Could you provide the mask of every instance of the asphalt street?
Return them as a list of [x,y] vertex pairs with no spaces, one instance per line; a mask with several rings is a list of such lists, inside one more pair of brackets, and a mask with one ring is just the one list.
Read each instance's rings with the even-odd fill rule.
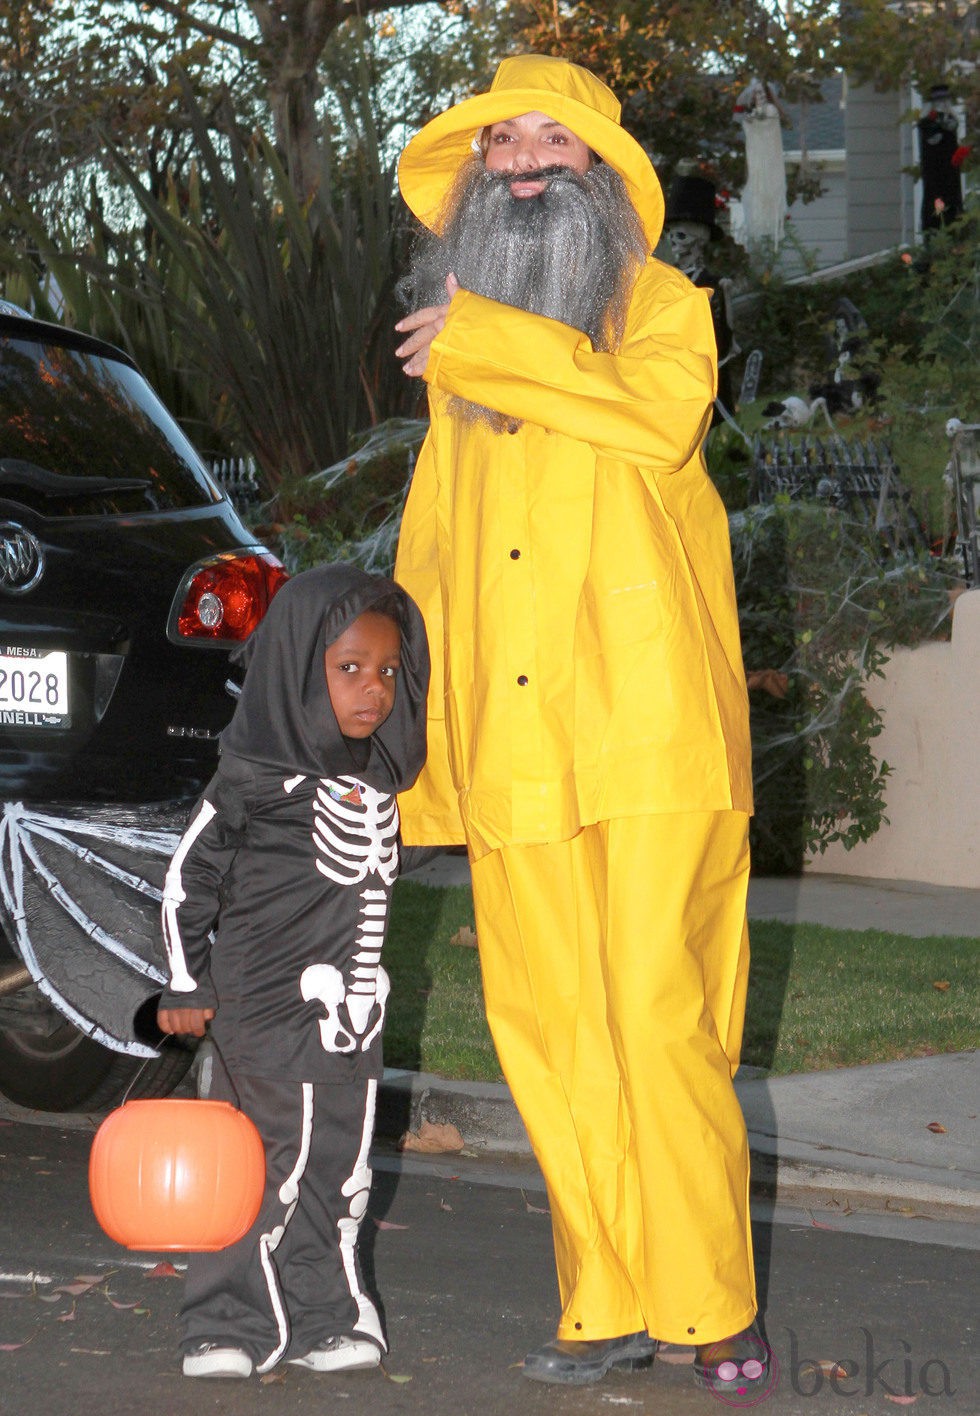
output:
[[[292,1368],[247,1382],[194,1382],[181,1377],[176,1345],[180,1274],[155,1274],[159,1262],[180,1266],[182,1256],[128,1253],[102,1235],[88,1205],[86,1169],[93,1124],[85,1118],[49,1118],[42,1124],[0,1119],[0,1298],[0,1411],[5,1416],[134,1416],[188,1416],[192,1413],[281,1416],[310,1412],[471,1416],[603,1413],[614,1408],[666,1416],[716,1411],[722,1402],[693,1386],[689,1368],[658,1361],[650,1371],[612,1375],[596,1388],[557,1389],[526,1382],[519,1371],[523,1352],[551,1336],[558,1311],[545,1197],[502,1160],[466,1172],[466,1161],[414,1162],[408,1174],[394,1153],[379,1158],[363,1247],[368,1278],[384,1308],[392,1350],[381,1371],[328,1377]],[[904,1405],[949,1416],[978,1411],[975,1309],[971,1296],[976,1260],[971,1250],[849,1231],[845,1215],[768,1211],[755,1225],[758,1277],[768,1336],[780,1365],[780,1382],[762,1409],[788,1416],[868,1416]]]

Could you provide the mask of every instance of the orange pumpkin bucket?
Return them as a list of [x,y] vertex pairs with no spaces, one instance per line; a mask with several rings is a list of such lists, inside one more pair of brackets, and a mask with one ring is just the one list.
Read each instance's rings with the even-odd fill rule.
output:
[[234,1243],[248,1232],[259,1211],[265,1182],[264,1144],[251,1120],[228,1102],[171,1098],[127,1102],[104,1118],[94,1138],[89,1161],[89,1192],[95,1216],[108,1237],[130,1249],[158,1251],[216,1251]]

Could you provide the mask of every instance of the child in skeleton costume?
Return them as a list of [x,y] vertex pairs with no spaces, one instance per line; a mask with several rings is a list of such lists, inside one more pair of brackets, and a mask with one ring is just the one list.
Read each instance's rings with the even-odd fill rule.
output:
[[236,714],[222,736],[220,767],[195,809],[168,871],[162,918],[172,977],[157,1014],[164,1032],[203,1034],[208,1022],[221,1054],[212,1096],[237,1102],[258,1126],[266,1147],[266,1189],[259,1217],[245,1238],[221,1252],[191,1256],[182,1313],[184,1375],[227,1377],[266,1372],[283,1360],[321,1371],[375,1366],[386,1348],[378,1313],[360,1286],[355,1247],[372,1177],[368,1165],[388,982],[380,961],[391,890],[400,865],[395,793],[413,783],[424,761],[428,650],[421,616],[411,599],[393,582],[347,564],[308,570],[282,586],[258,630],[238,654],[248,667]]

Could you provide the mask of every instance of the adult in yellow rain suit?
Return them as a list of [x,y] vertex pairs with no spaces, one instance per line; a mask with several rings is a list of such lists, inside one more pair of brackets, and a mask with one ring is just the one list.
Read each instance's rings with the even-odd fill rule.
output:
[[[717,374],[708,295],[651,257],[637,274],[619,347],[600,353],[578,329],[447,284],[451,300],[402,319],[399,355],[428,382],[431,422],[405,510],[395,575],[423,609],[433,657],[428,766],[400,804],[405,841],[421,844],[468,843],[487,1011],[503,1068],[548,1182],[562,1309],[557,1338],[526,1358],[525,1375],[552,1382],[589,1383],[614,1366],[646,1365],[659,1341],[694,1346],[702,1376],[710,1347],[750,1327],[756,1310],[747,1205],[748,1161],[745,1128],[731,1082],[739,1057],[748,958],[745,916],[751,783],[747,708],[725,511],[703,467],[701,446],[710,418]],[[465,100],[433,120],[408,144],[398,172],[404,198],[425,227],[440,232],[447,192],[483,133],[546,117],[620,174],[652,251],[660,235],[664,203],[650,160],[619,124],[619,103],[592,74],[560,60],[526,56],[502,62],[490,92]],[[460,398],[505,415],[506,429],[457,414]]]

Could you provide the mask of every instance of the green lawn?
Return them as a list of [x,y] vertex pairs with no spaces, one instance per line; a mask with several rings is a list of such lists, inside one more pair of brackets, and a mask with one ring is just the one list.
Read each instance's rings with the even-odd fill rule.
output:
[[[978,968],[980,940],[944,937],[917,939],[876,931],[846,931],[808,924],[791,925],[759,921],[752,924],[752,958],[743,1061],[778,1074],[822,1069],[969,1049],[978,1046]],[[447,1077],[493,1081],[501,1076],[483,1013],[477,950],[449,942],[460,929],[473,926],[472,894],[468,888],[434,888],[406,881],[397,885],[385,963],[393,981],[385,1037],[385,1065],[433,1072]]]

